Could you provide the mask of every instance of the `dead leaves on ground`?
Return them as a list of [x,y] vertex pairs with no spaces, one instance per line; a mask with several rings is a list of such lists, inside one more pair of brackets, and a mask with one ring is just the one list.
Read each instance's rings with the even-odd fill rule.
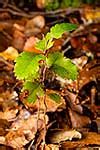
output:
[[50,135],[50,139],[51,143],[59,143],[63,141],[69,140],[72,141],[72,139],[76,138],[77,139],[81,139],[82,137],[81,133],[75,130],[66,130],[68,131],[60,130],[62,131],[58,130],[60,131],[55,131],[57,132],[53,131],[53,134]]
[[[27,144],[28,143],[35,138],[36,133],[43,129],[45,125],[44,116],[43,112],[41,112],[38,114],[37,112],[32,115],[31,116],[30,112],[25,109],[23,109],[20,107],[18,105],[17,100],[15,103],[15,94],[11,93],[9,91],[5,93],[2,93],[0,100],[0,109],[1,107],[0,116],[0,136],[0,144],[2,144],[10,146],[14,148],[20,148]],[[48,118],[49,117],[45,116],[46,124],[48,124]]]
[[88,132],[83,134],[83,138],[82,139],[78,141],[74,141],[70,142],[69,141],[62,143],[62,149],[65,150],[66,147],[72,148],[76,148],[81,147],[79,148],[91,146],[98,145],[97,147],[99,148],[100,144],[100,134],[99,134],[92,132]]
[[[59,92],[61,91],[56,91],[56,93],[62,95],[61,98],[60,103],[57,103],[49,98],[48,93],[53,93],[53,90],[47,90],[46,97],[46,103],[47,109],[46,111],[47,115],[45,115],[46,124],[48,127],[50,122],[51,131],[56,126],[59,131],[49,137],[52,143],[62,143],[63,141],[70,140],[76,137],[80,140],[74,141],[67,141],[62,144],[62,148],[69,147],[71,148],[76,147],[82,147],[92,145],[94,144],[99,145],[100,143],[100,138],[99,134],[95,133],[87,132],[89,133],[79,132],[80,131],[89,131],[87,126],[91,125],[92,121],[96,121],[97,114],[95,118],[94,111],[99,114],[99,107],[96,106],[97,96],[97,89],[95,89],[91,97],[92,90],[93,92],[91,85],[89,91],[89,95],[84,89],[88,84],[93,83],[93,87],[97,88],[97,82],[100,78],[99,74],[99,69],[100,63],[98,57],[100,55],[99,52],[99,26],[98,20],[99,12],[95,12],[95,14],[91,11],[85,10],[84,14],[80,14],[80,18],[81,22],[83,21],[83,29],[74,35],[72,33],[72,38],[64,45],[65,40],[71,35],[65,35],[60,39],[55,41],[54,46],[49,50],[54,51],[60,51],[63,49],[66,56],[73,58],[73,62],[78,66],[79,71],[79,75],[78,80],[74,82],[66,81],[62,84],[62,80],[59,80],[60,84],[66,85],[64,93]],[[32,52],[41,53],[41,52],[34,48],[35,43],[50,29],[46,25],[47,21],[45,17],[40,15],[37,15],[30,19],[24,18],[20,20],[9,21],[0,23],[0,52],[0,103],[0,144],[8,145],[14,148],[18,148],[21,150],[24,146],[28,144],[33,140],[39,141],[38,144],[40,144],[43,139],[43,130],[45,126],[43,113],[44,109],[44,104],[42,97],[39,103],[38,101],[34,104],[30,104],[24,99],[19,98],[19,93],[21,90],[21,86],[17,86],[16,84],[20,84],[15,79],[12,72],[15,58],[17,57],[19,52],[23,51],[28,51]],[[45,150],[59,150],[59,145],[48,144],[44,146]],[[77,17],[75,18],[69,15],[67,18],[71,21],[80,24]],[[86,26],[84,23],[84,19],[89,22],[95,23],[97,24],[90,24]],[[86,94],[84,99],[80,93],[81,91]],[[74,130],[70,130],[70,128],[75,128],[80,130],[78,131]],[[84,113],[83,106],[88,109],[84,110],[89,114]],[[39,147],[40,150],[43,148],[41,143]],[[67,129],[69,130],[65,131],[61,128]],[[69,44],[70,48],[66,49]],[[94,99],[92,104],[91,99]],[[49,113],[52,113],[50,118]],[[64,117],[62,114],[64,110]],[[38,132],[38,138],[36,137]],[[97,23],[95,22],[97,19]],[[11,45],[11,47],[7,46]]]
[[[5,129],[9,132],[4,136],[0,135],[0,144],[2,144],[10,146],[14,148],[20,148],[24,146],[32,140],[36,140],[34,139],[38,130],[38,132],[43,129],[45,125],[44,122],[44,114],[42,113],[39,114],[39,118],[38,119],[38,115],[37,113],[33,115],[29,115],[31,114],[26,110],[21,110],[24,111],[19,113],[22,113],[18,115],[15,120],[12,124],[9,129]],[[46,125],[48,122],[48,118],[46,115]]]

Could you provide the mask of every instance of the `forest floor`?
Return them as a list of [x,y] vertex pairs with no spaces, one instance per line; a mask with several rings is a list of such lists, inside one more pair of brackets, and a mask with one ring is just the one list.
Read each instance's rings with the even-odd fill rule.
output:
[[[69,148],[73,149],[82,148],[88,149],[89,148],[99,148],[100,144],[100,75],[100,10],[98,7],[94,7],[85,5],[80,8],[69,8],[59,9],[52,11],[44,11],[38,10],[28,12],[21,9],[14,4],[6,3],[2,4],[2,6],[0,2],[0,150],[8,150],[17,149],[22,150],[26,149],[30,150],[33,149],[43,150],[43,140],[45,135],[45,141],[46,143],[44,147],[45,150],[54,150],[65,149],[65,150]],[[59,103],[52,101],[46,94],[46,103],[47,107],[45,115],[45,122],[44,120],[43,103],[42,99],[39,105],[38,101],[34,103],[29,103],[26,99],[26,92],[21,92],[23,81],[16,79],[13,71],[14,69],[15,60],[21,52],[28,50],[30,52],[34,52],[34,48],[33,45],[36,39],[40,39],[49,31],[50,27],[56,24],[63,23],[73,23],[78,25],[78,27],[75,31],[63,35],[62,38],[55,40],[54,46],[51,49],[52,52],[57,51],[64,53],[64,56],[71,59],[74,64],[78,67],[79,73],[77,80],[73,81],[66,80],[56,79],[51,80],[49,72],[46,80],[47,94],[54,90],[61,95],[61,102]],[[60,91],[60,88],[63,83],[65,85],[64,92]],[[46,122],[46,133],[44,133],[45,124]],[[37,115],[39,110],[39,116]],[[36,124],[38,119],[38,125]]]

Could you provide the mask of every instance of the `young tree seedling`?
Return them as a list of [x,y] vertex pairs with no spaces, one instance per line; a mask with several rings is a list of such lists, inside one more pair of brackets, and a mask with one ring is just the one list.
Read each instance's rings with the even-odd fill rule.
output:
[[[62,37],[63,33],[71,31],[76,29],[78,27],[74,24],[66,23],[63,23],[59,24],[54,25],[56,26],[51,27],[50,32],[47,33],[42,40],[38,41],[35,46],[35,49],[39,50],[39,53],[33,52],[25,52],[25,51],[20,54],[19,55],[16,60],[14,69],[15,75],[19,80],[23,80],[24,82],[22,91],[27,90],[29,94],[27,98],[28,103],[32,103],[36,102],[37,98],[38,100],[42,100],[40,98],[41,96],[44,97],[44,103],[45,105],[46,97],[46,89],[45,84],[46,74],[47,70],[48,70],[52,71],[55,75],[60,77],[64,79],[68,79],[75,80],[77,77],[78,73],[76,65],[72,63],[70,59],[65,57],[63,53],[58,51],[51,52],[50,49],[53,45],[54,43],[54,39],[58,39]],[[48,94],[48,96],[54,101],[59,103],[60,99],[60,95],[59,95],[55,92]],[[44,113],[46,113],[46,110],[44,110]]]

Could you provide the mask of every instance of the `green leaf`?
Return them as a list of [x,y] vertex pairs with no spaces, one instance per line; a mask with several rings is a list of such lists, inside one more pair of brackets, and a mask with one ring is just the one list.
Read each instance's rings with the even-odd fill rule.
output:
[[55,53],[51,53],[49,54],[47,60],[46,58],[46,62],[49,68],[53,70],[57,75],[62,77],[62,78],[75,80],[77,77],[78,73],[76,65],[72,63],[70,59],[64,57],[62,53],[58,52],[53,52]]
[[37,99],[37,95],[39,97],[44,95],[44,92],[42,86],[37,82],[26,82],[25,81],[24,86],[22,90],[25,91],[23,90],[28,90],[29,91],[29,95],[27,99],[29,103],[34,103]]
[[63,23],[59,24],[54,25],[56,26],[51,27],[50,32],[47,33],[45,37],[36,44],[36,48],[40,50],[44,51],[52,47],[54,43],[53,40],[53,38],[56,38],[57,39],[61,37],[64,32],[72,31],[73,30],[77,28],[76,24],[66,23]]
[[55,53],[50,53],[48,56],[48,58],[46,58],[46,62],[49,67],[51,67],[54,63],[55,65],[56,61],[60,61],[58,60],[63,59],[63,54],[59,52],[53,52]]
[[47,42],[45,38],[36,43],[36,48],[43,51],[46,49]]
[[50,29],[50,33],[52,34],[53,38],[57,38],[55,39],[61,38],[61,37],[64,32],[68,32],[76,29],[77,27],[77,25],[76,24],[66,23],[60,23],[62,24],[57,24]]
[[53,93],[49,93],[48,96],[57,103],[60,103],[61,102],[61,98],[59,94]]
[[16,62],[14,69],[15,74],[18,79],[32,80],[38,78],[39,74],[38,72],[39,70],[39,62],[40,60],[44,60],[46,58],[41,54],[36,54],[28,52],[24,52],[22,53],[17,57]]
[[53,40],[52,36],[50,32],[48,32],[44,38],[37,43],[36,44],[36,48],[40,50],[44,51],[52,47],[54,42],[51,40]]

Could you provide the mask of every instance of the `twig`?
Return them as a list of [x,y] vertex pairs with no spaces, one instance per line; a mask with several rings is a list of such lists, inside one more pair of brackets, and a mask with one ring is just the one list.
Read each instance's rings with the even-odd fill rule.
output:
[[6,31],[2,30],[2,34],[7,37],[8,40],[12,40],[12,38]]
[[64,54],[69,50],[71,49],[71,45],[70,45],[62,51]]
[[[37,127],[36,132],[38,131],[38,123],[40,116],[40,99],[37,94],[38,106],[37,118],[37,122],[36,129]],[[34,139],[33,139],[30,144],[28,148],[28,150],[30,150],[34,142]]]
[[[49,16],[47,15],[51,16],[49,15],[55,15],[59,14],[61,17],[62,14],[60,13],[66,13],[64,14],[69,15],[71,13],[76,12],[74,11],[78,11],[82,12],[83,10],[84,9],[77,8],[73,8],[69,7],[71,8],[59,9],[51,11],[41,12],[35,12],[35,14],[42,13],[42,15],[44,15]],[[31,15],[34,15],[34,12],[30,12]]]
[[87,22],[87,24],[83,24],[79,26],[76,30],[72,32],[64,42],[63,45],[64,46],[70,41],[72,37],[80,36],[77,34],[79,33],[81,33],[79,32],[84,31],[85,27],[89,26],[89,25],[93,23],[91,22]]
[[44,131],[43,135],[44,133],[43,138],[43,145],[42,150],[44,150],[45,146],[45,138],[47,129],[46,122],[46,112],[47,108],[46,103],[46,92],[43,98],[44,106]]
[[[63,16],[69,15],[73,13],[78,11],[79,12],[81,13],[79,14],[84,14],[84,8],[76,8],[68,7],[70,8],[65,8],[64,10],[64,8],[51,11],[41,12],[31,12],[28,14],[33,15],[39,15],[37,14],[43,15],[47,17],[55,17],[60,16],[65,17]],[[93,12],[98,12],[98,10],[96,9],[93,9],[89,11]],[[88,11],[87,12],[88,14]]]
[[28,150],[30,150],[34,142],[34,138],[28,148]]
[[11,64],[7,61],[1,56],[0,57],[0,62],[2,62],[8,66],[9,68],[13,69],[14,67],[15,66]]
[[[44,88],[45,94],[43,98],[44,108],[44,132],[43,141],[43,145],[42,149],[44,150],[45,142],[45,137],[47,128],[46,125],[46,117],[45,119],[47,107],[46,104],[46,90]],[[44,86],[44,84],[46,74],[46,70],[45,61],[44,63],[43,73],[43,77],[42,82]]]
[[15,5],[8,4],[8,7],[16,11],[26,13],[20,9]]
[[9,9],[11,8],[5,8],[7,9],[0,8],[0,12],[8,12],[12,14],[13,15],[24,17],[31,18],[32,16],[25,13],[26,12],[21,13],[23,12],[19,12]]

